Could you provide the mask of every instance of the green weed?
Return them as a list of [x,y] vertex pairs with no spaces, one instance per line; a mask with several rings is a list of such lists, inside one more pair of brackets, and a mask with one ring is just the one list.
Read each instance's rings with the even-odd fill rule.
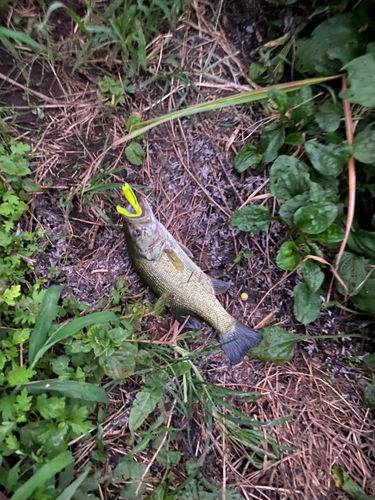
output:
[[117,82],[111,78],[106,75],[99,83],[99,87],[101,92],[108,95],[111,101],[108,101],[104,104],[107,106],[115,107],[118,103],[125,103],[124,94],[129,93],[133,94],[135,91],[134,85],[131,85],[129,79],[125,79],[122,83],[118,81]]
[[[294,290],[296,319],[306,324],[316,320],[321,308],[321,298],[327,295],[321,287],[325,276],[322,270],[323,253],[321,247],[330,252],[337,252],[345,233],[347,198],[348,193],[346,167],[351,155],[357,160],[357,193],[363,194],[357,198],[356,215],[347,244],[350,250],[343,254],[338,270],[337,290],[351,299],[355,306],[368,313],[375,313],[375,284],[373,270],[375,262],[375,233],[370,222],[375,214],[375,203],[371,165],[375,160],[373,144],[373,126],[375,122],[375,115],[370,111],[364,120],[359,121],[352,146],[347,143],[344,134],[344,113],[340,97],[367,108],[375,105],[369,85],[375,74],[375,60],[371,50],[373,43],[366,45],[364,36],[358,34],[356,16],[340,13],[318,25],[312,32],[311,37],[299,41],[296,56],[296,67],[299,71],[329,75],[336,74],[344,64],[348,72],[349,89],[336,96],[331,88],[331,96],[316,104],[310,87],[306,87],[290,99],[282,90],[269,90],[268,99],[278,108],[280,119],[264,127],[260,139],[260,151],[253,143],[244,146],[235,160],[235,166],[240,173],[249,168],[262,170],[265,163],[273,162],[270,172],[270,191],[280,204],[278,217],[272,217],[268,209],[262,206],[248,206],[234,213],[231,218],[231,224],[243,231],[266,231],[273,220],[282,220],[288,227],[288,241],[281,246],[276,261],[280,268],[290,272],[298,267],[304,282],[296,286]],[[309,164],[295,158],[295,148],[309,160]],[[364,114],[357,107],[353,121]],[[331,50],[335,52],[333,57],[327,57]],[[314,258],[306,260],[308,255]],[[342,44],[343,38],[348,43]]]
[[[1,233],[0,246],[0,371],[0,485],[9,497],[17,499],[49,500],[80,499],[100,485],[116,484],[122,488],[121,496],[132,500],[144,492],[149,479],[145,465],[137,460],[137,455],[147,448],[158,451],[156,459],[163,472],[151,498],[187,498],[199,491],[197,498],[215,498],[221,491],[207,481],[201,471],[205,458],[212,450],[218,438],[216,428],[240,449],[254,466],[261,468],[266,457],[270,464],[280,459],[283,451],[289,449],[278,445],[269,434],[260,429],[283,423],[289,416],[275,422],[260,422],[241,413],[233,402],[256,401],[261,395],[230,390],[206,383],[194,363],[195,358],[217,351],[218,347],[208,346],[197,355],[188,351],[186,342],[198,339],[199,332],[190,332],[179,337],[179,345],[158,346],[140,330],[141,319],[149,315],[157,317],[168,303],[168,297],[162,297],[154,304],[127,296],[128,284],[120,277],[110,297],[102,299],[93,313],[87,306],[78,304],[72,296],[61,299],[62,286],[54,286],[41,290],[42,280],[36,280],[31,265],[34,251],[39,248],[38,235],[22,231],[19,221],[28,208],[29,192],[41,189],[30,180],[29,146],[6,139],[0,150],[1,195],[0,212]],[[101,385],[105,377],[109,377],[108,391],[132,378],[139,386],[130,410],[128,427],[130,435],[128,442],[132,449],[116,467],[103,474],[95,472],[96,464],[106,462],[103,426],[108,398],[106,390]],[[70,443],[90,439],[94,441],[89,464],[77,478],[74,474],[74,460]],[[192,437],[197,404],[209,437],[202,456],[193,461]],[[105,165],[102,171],[98,171],[81,193],[88,203],[95,194],[113,191]],[[190,477],[181,486],[175,486],[173,470],[182,461]],[[173,426],[172,414],[176,419],[185,421],[184,438]],[[240,498],[235,492],[227,489],[232,498]],[[186,442],[189,448],[186,462]]]

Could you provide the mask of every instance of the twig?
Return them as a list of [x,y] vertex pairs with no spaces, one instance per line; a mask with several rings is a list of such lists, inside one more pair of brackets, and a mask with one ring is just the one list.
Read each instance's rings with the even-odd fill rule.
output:
[[256,189],[251,194],[244,203],[240,206],[239,210],[246,206],[251,200],[253,200],[256,195],[268,184],[269,180],[268,178],[263,184]]
[[[353,157],[350,157],[348,164],[349,192],[348,203],[348,210],[346,224],[345,235],[339,250],[336,261],[336,270],[338,269],[341,258],[345,249],[350,232],[354,217],[355,209],[356,183],[356,179],[355,162]],[[352,145],[354,134],[354,126],[351,114],[350,103],[344,99],[343,104],[345,116],[345,121],[347,142]],[[344,91],[347,89],[346,76],[343,74],[342,81],[342,90]],[[332,278],[327,297],[327,302],[329,301],[332,290],[333,282],[333,276]]]
[[25,91],[37,97],[46,102],[48,102],[51,104],[62,106],[66,106],[66,103],[59,104],[56,100],[44,95],[25,86],[12,79],[1,73],[0,74],[0,79],[2,79],[7,82],[15,86],[20,88]]

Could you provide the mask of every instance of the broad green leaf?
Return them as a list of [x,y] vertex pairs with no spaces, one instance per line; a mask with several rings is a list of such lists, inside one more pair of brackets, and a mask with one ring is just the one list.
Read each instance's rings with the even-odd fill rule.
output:
[[312,91],[310,86],[306,86],[301,89],[296,95],[294,99],[292,113],[292,118],[294,123],[301,123],[302,127],[314,114],[314,102],[312,98]]
[[90,314],[73,320],[57,329],[51,336],[46,343],[36,354],[32,366],[34,366],[41,356],[56,343],[61,341],[75,334],[83,328],[93,324],[99,324],[109,322],[111,321],[118,325],[118,319],[114,313],[107,311],[103,312],[99,312]]
[[321,202],[316,203],[310,202],[310,203],[298,209],[294,216],[294,224],[300,228],[303,232],[317,234],[324,231],[333,223],[337,216],[338,212],[337,206],[329,202]]
[[266,163],[273,161],[277,156],[279,150],[284,143],[285,137],[285,131],[284,126],[280,123],[273,123],[265,126],[262,131],[260,142],[263,152],[263,161]]
[[345,492],[347,493],[349,497],[353,500],[375,500],[375,496],[368,496],[358,484],[350,478],[349,474],[343,471],[340,467],[337,466],[332,469],[332,476],[335,482],[337,488],[341,488]]
[[36,371],[31,369],[27,369],[26,366],[15,366],[8,372],[7,377],[7,379],[10,386],[18,386],[16,385],[27,383],[36,373]]
[[[255,62],[250,63],[249,72],[249,78],[253,81],[257,83],[262,83],[271,81],[270,77],[267,72],[267,68],[263,65],[259,63]],[[264,79],[263,75],[266,74],[266,75]]]
[[308,241],[306,242],[305,243],[306,247],[306,251],[310,254],[321,258],[324,258],[323,253],[320,249],[316,244],[309,241]]
[[25,482],[12,496],[10,500],[26,500],[33,494],[36,489],[42,486],[54,477],[58,473],[70,464],[74,460],[70,451],[64,451],[48,462],[35,472],[32,477]]
[[[365,287],[357,294],[351,298],[352,303],[359,309],[364,311],[370,314],[375,314],[375,295],[371,294],[371,290],[367,289],[370,287]],[[375,290],[375,280],[368,281],[372,286],[372,290]]]
[[284,143],[285,145],[289,145],[296,146],[300,145],[304,143],[304,138],[302,134],[297,132],[293,133],[291,133],[286,136]]
[[276,261],[277,264],[280,269],[291,271],[298,265],[301,259],[298,253],[298,248],[294,242],[290,241],[283,243],[278,253]]
[[136,142],[134,142],[125,148],[125,154],[129,162],[136,166],[138,166],[142,165],[143,159],[145,155],[145,153],[141,146]]
[[47,338],[47,334],[56,315],[58,301],[60,297],[62,286],[51,286],[45,293],[42,302],[42,309],[36,318],[35,325],[30,337],[29,350],[29,361],[32,366],[37,353],[44,345]]
[[359,104],[366,107],[371,107],[375,106],[375,97],[374,93],[375,81],[375,55],[369,52],[368,54],[361,56],[350,61],[345,67],[348,73],[348,90],[344,91],[339,94],[342,99],[346,99],[352,103]]
[[368,355],[363,358],[363,362],[369,367],[375,368],[375,352],[373,353]]
[[289,98],[287,94],[281,90],[277,89],[273,88],[275,89],[270,89],[268,92],[268,98],[275,103],[280,114],[281,118],[284,117],[285,113],[288,111],[289,107]]
[[36,410],[41,414],[44,419],[55,419],[57,418],[61,420],[65,420],[65,399],[58,397],[49,397],[45,394],[41,394],[37,399]]
[[128,484],[121,490],[120,494],[120,498],[128,500],[136,500],[140,498],[145,493],[147,486],[146,482],[144,481],[141,485],[139,489],[138,495],[136,495],[136,493],[138,486],[139,482],[133,482]]
[[144,421],[147,417],[155,408],[157,403],[161,397],[161,393],[158,391],[152,391],[144,390],[137,393],[133,406],[130,413],[129,420],[129,428],[131,432],[133,432],[142,425]]
[[294,297],[294,312],[297,320],[302,323],[307,324],[315,321],[319,314],[321,305],[321,300],[319,292],[312,292],[309,287],[307,283],[303,283],[295,286],[293,291]]
[[[329,201],[335,204],[339,202],[339,198],[338,194],[339,190],[339,179],[331,176],[331,177],[324,176],[320,174],[316,174],[314,177],[319,186],[324,189],[324,200]],[[310,192],[311,194],[311,189]]]
[[74,481],[67,487],[65,489],[57,498],[56,500],[70,500],[75,494],[77,490],[86,478],[90,471],[90,467],[87,467],[85,471]]
[[59,375],[63,375],[67,372],[70,361],[70,360],[69,356],[63,355],[62,356],[58,356],[57,358],[51,360],[52,369],[55,374]]
[[230,219],[230,224],[237,227],[242,231],[251,232],[255,233],[259,231],[267,231],[272,220],[273,219],[267,206],[255,205],[251,206],[249,205],[233,213]]
[[321,243],[326,244],[339,243],[344,239],[345,231],[340,227],[335,224],[331,224],[327,229],[322,232],[318,234],[310,234],[309,239],[313,241],[317,241]]
[[356,135],[353,142],[353,156],[358,160],[366,164],[375,164],[375,129],[374,122],[366,127],[363,131]]
[[294,226],[294,215],[297,210],[301,207],[307,204],[310,200],[310,195],[308,191],[302,194],[295,196],[282,205],[279,212],[280,217],[290,226]]
[[111,356],[104,355],[100,357],[99,362],[106,375],[115,380],[122,380],[134,373],[134,371],[138,349],[137,344],[129,342],[125,342],[119,347],[115,351]]
[[174,295],[173,294],[167,293],[159,297],[156,303],[155,304],[151,303],[147,303],[147,307],[150,312],[152,316],[156,317],[160,316],[160,315],[165,308],[165,307],[169,305],[170,298]]
[[324,145],[319,143],[314,140],[311,140],[306,142],[305,146],[306,152],[314,168],[323,175],[337,177],[343,170],[347,163],[347,156],[344,148],[340,145],[332,144]]
[[125,93],[120,81],[117,81],[107,76],[104,76],[102,81],[99,82],[99,87],[102,93],[108,93],[117,97],[119,97]]
[[355,25],[353,24],[351,15],[337,15],[324,21],[314,29],[310,38],[299,41],[296,53],[296,67],[299,72],[304,73],[316,73],[324,75],[331,75],[339,73],[342,67],[354,59],[359,53],[361,46],[361,38]]
[[310,189],[310,176],[308,167],[304,163],[293,157],[289,156],[281,155],[277,159],[272,165],[270,173],[270,193],[277,198],[280,203],[284,203],[294,197],[302,194]]
[[13,335],[12,343],[15,345],[23,344],[30,336],[31,330],[27,328],[23,328],[25,329],[15,331]]
[[251,357],[278,364],[289,362],[292,358],[294,353],[294,347],[297,342],[304,339],[303,338],[288,333],[281,326],[271,326],[259,330],[263,337],[261,344],[257,347],[250,350]]
[[303,263],[299,268],[299,269],[309,288],[312,293],[318,291],[322,284],[324,279],[324,274],[321,270],[320,266],[315,260],[309,259]]
[[322,186],[318,183],[314,182],[311,182],[310,187],[310,201],[313,202],[323,202],[327,201],[326,199],[326,195],[325,191]]
[[126,455],[123,459],[116,467],[113,473],[115,478],[118,478],[124,480],[137,479],[141,479],[143,474],[148,466],[141,462],[136,462],[131,459],[131,456]]
[[[347,287],[350,296],[358,294],[363,285],[367,275],[370,270],[368,262],[365,258],[349,252],[344,252],[340,261],[338,269],[338,273],[341,278]],[[336,280],[336,286],[339,292],[345,296],[346,292],[342,285]]]
[[262,160],[262,155],[257,147],[251,144],[247,144],[241,148],[234,160],[234,166],[238,172],[243,173],[246,169],[251,168],[255,169],[259,164]]
[[375,408],[375,383],[372,383],[365,388],[364,393],[364,405],[367,407],[371,408]]
[[315,116],[315,120],[321,129],[326,132],[329,133],[336,131],[340,125],[340,116],[333,111],[319,111]]
[[348,241],[348,246],[354,251],[372,260],[375,260],[375,231],[367,231],[363,230],[355,231],[352,230],[349,236]]
[[50,379],[52,380],[45,380],[33,383],[24,384],[21,388],[26,388],[29,394],[39,394],[47,392],[57,393],[61,395],[75,399],[80,399],[87,401],[102,402],[100,403],[108,404],[108,399],[105,390],[102,388],[90,383],[80,382],[69,380]]
[[[135,113],[131,115],[127,121],[126,126],[127,131],[130,132],[137,129],[137,125],[142,122],[141,114]],[[134,138],[134,139],[138,141],[139,140],[144,136],[144,133],[143,133]]]
[[[172,466],[176,466],[180,461],[183,454],[180,452],[169,449],[169,446],[166,442],[161,448],[157,456],[157,460],[159,464],[167,466],[167,465]],[[162,434],[152,441],[152,446],[155,451],[158,449],[162,441],[163,437]]]
[[145,479],[142,483],[137,496],[135,494],[141,479],[147,467],[146,463],[140,462],[136,462],[131,459],[131,456],[126,455],[122,461],[116,467],[113,473],[115,482],[130,481],[121,492],[120,496],[127,500],[135,500],[141,497],[146,490],[146,483]]

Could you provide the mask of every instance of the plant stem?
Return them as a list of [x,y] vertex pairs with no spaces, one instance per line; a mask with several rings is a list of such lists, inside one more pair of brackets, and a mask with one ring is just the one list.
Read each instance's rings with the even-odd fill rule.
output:
[[322,339],[331,339],[350,338],[363,338],[363,335],[359,334],[348,334],[346,335],[327,335],[313,336],[309,336],[301,338],[301,340],[305,340]]

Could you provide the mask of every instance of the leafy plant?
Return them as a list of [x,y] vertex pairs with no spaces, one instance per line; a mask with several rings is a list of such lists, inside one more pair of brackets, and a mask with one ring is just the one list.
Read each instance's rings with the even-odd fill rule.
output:
[[[329,100],[320,109],[319,113],[315,115],[311,88],[305,87],[290,100],[279,89],[277,95],[269,93],[269,99],[276,103],[280,114],[279,120],[270,132],[270,128],[262,131],[261,144],[271,159],[278,153],[289,153],[291,144],[285,138],[300,133],[303,142],[296,147],[304,150],[308,163],[287,154],[281,154],[273,163],[270,170],[270,192],[280,203],[279,217],[273,217],[266,206],[247,206],[237,211],[231,216],[230,223],[243,231],[253,231],[267,230],[273,220],[283,221],[289,228],[289,240],[281,246],[275,263],[283,270],[292,271],[298,267],[301,278],[305,280],[294,288],[295,305],[294,309],[297,320],[305,324],[314,321],[318,316],[325,293],[321,288],[324,278],[324,251],[334,251],[344,239],[345,215],[344,209],[346,193],[345,184],[345,167],[352,151],[339,133],[342,111]],[[338,269],[342,282],[337,282],[337,288],[340,293],[347,295],[358,308],[368,312],[375,312],[374,306],[372,266],[375,262],[375,232],[361,230],[356,221],[347,244],[364,257],[348,252],[344,253]],[[366,170],[365,160],[372,158],[373,141],[367,138],[372,128],[366,128],[355,137],[357,159],[361,158]],[[375,213],[375,199],[368,208]],[[267,141],[262,141],[263,133],[267,133]],[[287,106],[292,106],[292,112],[288,113]],[[308,255],[317,258],[307,260]],[[282,144],[279,137],[284,137]]]
[[332,469],[332,476],[335,482],[336,486],[344,491],[353,500],[374,500],[375,496],[372,495],[368,496],[358,484],[350,478],[349,474],[343,471],[340,467],[337,466]]
[[119,0],[110,4],[103,14],[93,7],[89,7],[89,11],[83,22],[76,15],[69,13],[81,31],[81,36],[85,42],[83,48],[77,55],[75,67],[79,67],[98,55],[106,53],[110,54],[108,64],[120,56],[127,65],[131,60],[130,67],[134,73],[135,66],[139,63],[142,69],[146,70],[147,66],[146,51],[146,46],[165,22],[170,27],[185,4],[185,0],[169,0],[145,2],[144,0],[134,1]]
[[108,76],[104,76],[104,78],[99,82],[99,86],[100,90],[103,94],[108,94],[110,100],[104,104],[107,106],[115,107],[118,103],[125,103],[124,94],[129,93],[135,93],[135,89],[134,85],[131,85],[129,79],[125,79],[122,83],[114,80]]

